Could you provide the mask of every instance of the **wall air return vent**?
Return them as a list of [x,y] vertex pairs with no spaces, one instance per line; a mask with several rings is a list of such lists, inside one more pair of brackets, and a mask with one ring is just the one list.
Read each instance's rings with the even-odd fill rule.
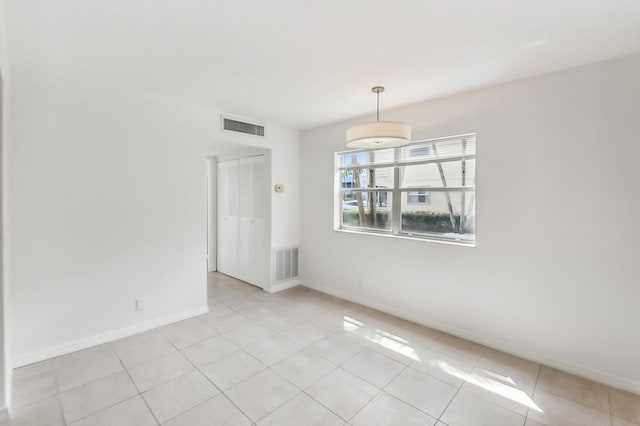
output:
[[224,131],[235,132],[253,135],[257,136],[264,137],[264,126],[259,124],[251,123],[233,118],[222,116],[222,130]]
[[299,247],[296,246],[292,247],[274,248],[274,282],[280,282],[294,279],[299,277]]

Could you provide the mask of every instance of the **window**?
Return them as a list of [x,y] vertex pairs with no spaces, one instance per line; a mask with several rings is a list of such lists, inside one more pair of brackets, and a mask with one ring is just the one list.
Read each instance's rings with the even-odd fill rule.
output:
[[407,192],[407,202],[410,204],[425,204],[430,202],[430,193],[424,192]]
[[409,156],[411,157],[415,157],[428,156],[429,152],[429,147],[427,146],[417,146],[419,147],[410,148],[409,151]]
[[469,245],[475,245],[475,177],[476,147],[475,134],[421,141],[402,147],[376,150],[336,152],[336,189],[339,196],[336,205],[336,228],[343,230],[442,241],[452,241]]

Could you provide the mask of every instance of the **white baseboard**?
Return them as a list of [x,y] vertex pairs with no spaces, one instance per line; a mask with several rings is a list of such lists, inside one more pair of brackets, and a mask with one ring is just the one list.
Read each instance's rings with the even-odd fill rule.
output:
[[13,360],[11,368],[15,368],[63,355],[126,337],[186,319],[208,313],[208,306],[205,306],[162,317],[107,332],[62,344],[49,347],[42,350],[16,356]]
[[482,334],[458,327],[433,319],[413,318],[399,308],[390,307],[373,300],[347,292],[323,286],[317,286],[305,284],[309,288],[356,303],[364,305],[395,316],[477,343],[541,364],[620,389],[640,395],[640,382],[603,371],[583,366],[555,357],[539,353],[532,352],[531,350],[497,340]]
[[276,284],[272,284],[269,290],[267,291],[270,293],[275,293],[294,287],[299,285],[302,283],[301,279],[294,279],[296,280],[291,280],[284,282]]

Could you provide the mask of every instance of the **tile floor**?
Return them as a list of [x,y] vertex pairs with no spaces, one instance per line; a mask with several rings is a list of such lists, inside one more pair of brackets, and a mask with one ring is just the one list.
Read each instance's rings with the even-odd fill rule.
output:
[[209,275],[209,314],[131,337],[17,369],[14,373],[14,417],[10,425],[95,425],[140,426],[161,424],[174,426],[225,425],[343,425],[360,426],[383,425],[437,425],[441,426],[488,425],[537,425],[623,426],[640,425],[640,397],[512,356],[358,305],[301,287],[272,295],[229,277],[215,273]]

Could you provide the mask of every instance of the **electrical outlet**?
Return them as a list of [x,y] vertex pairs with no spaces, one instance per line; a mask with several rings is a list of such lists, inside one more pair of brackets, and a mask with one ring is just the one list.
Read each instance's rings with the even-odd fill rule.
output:
[[136,307],[136,311],[144,311],[146,308],[146,301],[144,297],[140,297],[142,298],[137,298],[136,301],[135,305]]

